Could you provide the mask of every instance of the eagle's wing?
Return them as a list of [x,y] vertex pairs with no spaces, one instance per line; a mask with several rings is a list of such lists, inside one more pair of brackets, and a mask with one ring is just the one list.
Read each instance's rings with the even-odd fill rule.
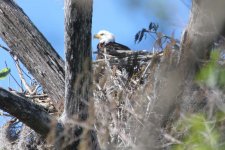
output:
[[110,42],[106,44],[102,43],[100,43],[97,45],[98,53],[97,59],[103,58],[104,49],[107,51],[105,52],[113,56],[117,56],[118,57],[123,56],[123,53],[121,56],[121,53],[118,53],[117,50],[130,50],[130,48],[126,46],[119,43],[114,42]]
[[126,46],[119,43],[113,42],[109,42],[109,43],[105,45],[106,49],[110,51],[117,50],[129,50],[131,49]]

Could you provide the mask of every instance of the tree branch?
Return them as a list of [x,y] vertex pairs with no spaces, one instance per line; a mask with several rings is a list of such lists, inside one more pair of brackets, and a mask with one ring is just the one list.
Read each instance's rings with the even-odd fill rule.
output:
[[25,66],[28,70],[43,87],[47,91],[49,95],[54,101],[58,109],[60,109],[59,106],[64,106],[62,105],[64,98],[65,89],[64,80],[65,75],[64,70],[64,62],[51,45],[34,25],[28,17],[16,3],[11,0],[0,0],[0,36],[12,51],[19,59]]
[[4,110],[5,111],[14,116],[24,123],[36,132],[44,136],[47,136],[51,128],[51,124],[52,122],[56,122],[58,121],[51,116],[50,116],[46,110],[44,110],[44,108],[36,104],[35,104],[28,99],[24,97],[18,96],[2,88],[0,88],[0,109]]

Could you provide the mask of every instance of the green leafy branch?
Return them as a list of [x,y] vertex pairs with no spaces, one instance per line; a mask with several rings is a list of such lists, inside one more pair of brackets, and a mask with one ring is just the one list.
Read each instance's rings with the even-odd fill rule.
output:
[[202,68],[198,74],[197,73],[196,79],[199,84],[202,84],[207,86],[211,88],[220,87],[218,88],[224,87],[225,83],[225,68],[222,68],[218,63],[218,61],[220,57],[220,53],[217,51],[215,50],[211,52],[211,54],[210,61]]
[[[186,118],[179,120],[177,124],[176,132],[180,132],[184,133],[183,137],[182,138],[182,144],[174,145],[172,149],[175,150],[221,150],[225,149],[225,145],[220,143],[220,134],[217,127],[217,123],[220,121],[216,119],[213,121],[207,120],[205,116],[201,114],[195,114]],[[224,113],[223,116],[225,116]]]

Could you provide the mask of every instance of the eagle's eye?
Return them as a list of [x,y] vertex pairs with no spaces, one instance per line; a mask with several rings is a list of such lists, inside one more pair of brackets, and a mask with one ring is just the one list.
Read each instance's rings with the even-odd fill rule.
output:
[[99,34],[102,36],[105,34],[103,33]]

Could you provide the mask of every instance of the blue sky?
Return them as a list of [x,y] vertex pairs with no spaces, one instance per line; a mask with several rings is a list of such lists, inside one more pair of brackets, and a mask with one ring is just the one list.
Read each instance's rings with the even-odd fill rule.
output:
[[[159,23],[160,27],[159,30],[169,35],[174,31],[177,38],[179,38],[188,20],[189,8],[184,5],[181,0],[94,0],[93,12],[93,16],[92,33],[96,33],[100,30],[104,29],[108,30],[113,33],[116,37],[116,41],[125,45],[129,47],[134,50],[139,50],[143,49],[152,50],[152,39],[148,38],[140,43],[135,45],[134,40],[134,36],[137,31],[144,27],[148,26],[149,22],[154,22]],[[18,4],[30,18],[37,27],[44,35],[49,41],[61,56],[64,58],[64,17],[63,0],[15,0]],[[5,67],[5,60],[11,69],[14,76],[18,79],[17,71],[13,62],[10,56],[4,51],[0,48],[0,69]],[[6,87],[10,86],[16,89],[19,87],[15,84],[14,85],[12,79],[9,85],[8,80],[0,80],[0,86]],[[92,49],[96,51],[97,40],[92,40]],[[131,5],[131,1],[136,1],[141,3],[136,3],[135,5]],[[1,41],[0,39],[0,44],[5,44]]]
[[[102,29],[106,29],[115,34],[117,42],[122,43],[128,46],[132,49],[137,50],[142,49],[146,49],[150,50],[152,45],[151,44],[149,38],[139,44],[134,44],[134,36],[137,31],[144,27],[148,26],[149,22],[153,21],[160,24],[160,29],[167,34],[171,34],[174,30],[178,38],[182,30],[185,26],[188,18],[188,14],[189,10],[180,0],[140,0],[144,2],[138,7],[129,7],[127,1],[133,1],[131,0],[94,0],[93,17],[92,34],[96,33]],[[26,0],[17,0],[17,3],[22,7],[25,12],[31,19],[38,28],[47,38],[53,46],[59,53],[64,58],[64,50],[63,39],[64,25],[63,23],[64,19],[63,0],[34,0],[30,1]],[[95,50],[98,41],[93,39],[92,46],[93,50]],[[168,17],[160,17],[164,15]]]
[[[145,49],[150,50],[152,47],[152,42],[151,38],[147,38],[147,39],[138,44],[134,44],[134,35],[142,28],[148,26],[149,22],[153,21],[159,23],[160,27],[160,30],[169,35],[174,31],[177,38],[179,38],[188,20],[189,8],[187,7],[181,2],[183,0],[141,0],[143,3],[138,3],[134,5],[131,5],[131,1],[137,2],[139,0],[94,0],[92,32],[93,34],[98,32],[100,30],[105,29],[113,33],[116,37],[116,41],[125,45],[129,47],[134,50],[138,50]],[[63,0],[16,0],[17,3],[24,11],[30,18],[37,27],[44,35],[53,46],[60,55],[64,58],[64,19]],[[5,67],[5,60],[10,68],[15,78],[19,79],[17,71],[13,62],[10,56],[4,51],[0,48],[0,69]],[[6,88],[10,86],[15,89],[18,89],[18,86],[12,81],[11,77],[9,83],[9,78],[4,80],[0,80],[0,86]],[[97,40],[92,40],[92,49],[96,51]],[[0,39],[0,44],[4,44]]]

